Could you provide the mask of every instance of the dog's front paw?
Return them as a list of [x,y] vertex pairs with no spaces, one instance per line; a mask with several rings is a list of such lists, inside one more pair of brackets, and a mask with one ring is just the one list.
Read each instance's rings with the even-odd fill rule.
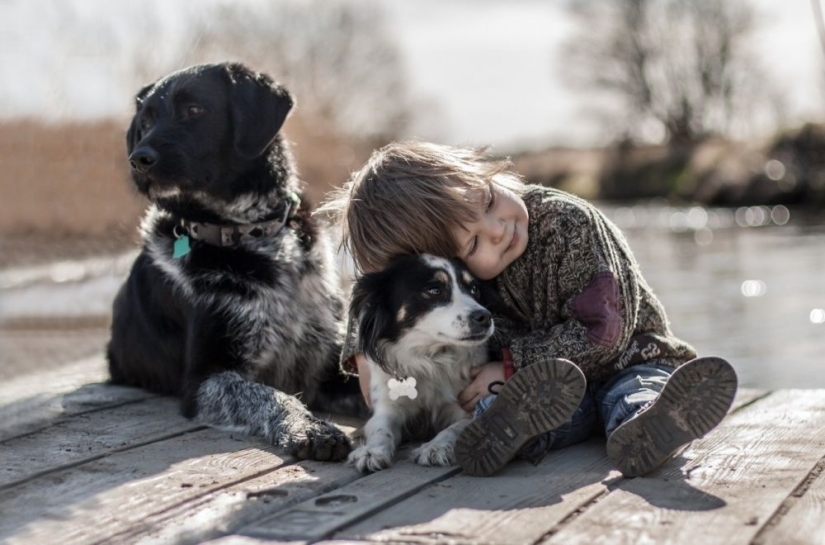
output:
[[417,464],[425,466],[449,466],[455,464],[455,458],[453,444],[441,442],[432,441],[422,445],[411,452],[411,457]]
[[347,463],[362,472],[373,472],[388,468],[392,464],[393,452],[385,447],[379,447],[364,445],[359,447],[349,454]]
[[340,461],[345,459],[352,449],[350,438],[333,424],[312,417],[303,425],[294,429],[287,446],[290,453],[300,459],[309,459],[323,461]]

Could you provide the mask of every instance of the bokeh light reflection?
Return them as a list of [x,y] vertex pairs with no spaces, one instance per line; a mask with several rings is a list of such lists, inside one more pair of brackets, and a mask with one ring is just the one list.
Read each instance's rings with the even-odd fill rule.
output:
[[750,298],[763,296],[767,291],[767,285],[762,280],[745,280],[741,286],[741,292],[743,296]]
[[771,218],[773,222],[777,225],[783,225],[787,224],[790,219],[790,212],[788,208],[782,205],[776,205],[771,210]]
[[694,231],[694,239],[697,245],[702,246],[707,246],[711,244],[713,240],[713,230],[707,227],[703,227]]
[[765,173],[769,179],[774,181],[778,181],[784,178],[786,172],[786,168],[784,164],[776,159],[772,159],[765,164]]

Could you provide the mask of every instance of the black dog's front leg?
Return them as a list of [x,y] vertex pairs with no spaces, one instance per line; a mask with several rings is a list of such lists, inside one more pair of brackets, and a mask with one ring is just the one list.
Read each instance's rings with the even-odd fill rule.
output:
[[[266,385],[248,379],[242,375],[243,369],[231,364],[233,356],[224,348],[231,345],[226,341],[225,332],[219,330],[222,320],[199,318],[192,325],[187,349],[188,365],[184,399],[184,414],[206,425],[220,429],[236,431],[265,438],[271,443],[302,459],[336,461],[345,459],[351,449],[351,443],[347,435],[332,424],[316,418],[297,398]],[[238,370],[225,370],[234,367]]]
[[200,386],[197,392],[197,419],[204,424],[222,429],[227,429],[266,438],[271,443],[302,459],[328,460],[335,461],[344,459],[352,448],[348,436],[332,424],[321,420],[312,415],[298,399],[268,386],[247,380],[236,372],[226,371],[209,377]]

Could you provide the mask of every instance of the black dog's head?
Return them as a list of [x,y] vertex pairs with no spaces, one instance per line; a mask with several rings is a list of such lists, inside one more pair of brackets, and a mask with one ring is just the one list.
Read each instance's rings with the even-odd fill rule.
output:
[[490,312],[480,304],[480,284],[459,260],[449,260],[428,255],[412,255],[398,258],[384,271],[362,275],[355,284],[350,311],[352,320],[357,320],[359,325],[359,343],[358,350],[383,367],[385,363],[383,353],[389,343],[405,348],[451,346],[474,346],[485,343],[492,334],[494,327]]
[[[136,112],[127,134],[127,147],[133,180],[139,191],[164,208],[197,205],[197,201],[212,200],[229,203],[241,195],[260,195],[278,191],[277,185],[290,183],[291,166],[278,133],[293,105],[290,94],[266,75],[256,73],[239,64],[226,63],[191,67],[171,74],[143,88],[136,96]],[[295,188],[283,187],[284,195]]]

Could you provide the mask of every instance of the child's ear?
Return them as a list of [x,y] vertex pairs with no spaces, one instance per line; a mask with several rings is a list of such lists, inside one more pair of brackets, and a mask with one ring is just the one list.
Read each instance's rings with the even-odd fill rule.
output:
[[350,311],[350,321],[358,321],[359,329],[357,344],[357,350],[364,353],[371,360],[379,365],[383,364],[383,357],[377,341],[386,336],[387,331],[391,323],[391,316],[385,294],[387,290],[383,289],[383,281],[384,275],[380,273],[371,273],[364,275],[358,279],[353,290]]

